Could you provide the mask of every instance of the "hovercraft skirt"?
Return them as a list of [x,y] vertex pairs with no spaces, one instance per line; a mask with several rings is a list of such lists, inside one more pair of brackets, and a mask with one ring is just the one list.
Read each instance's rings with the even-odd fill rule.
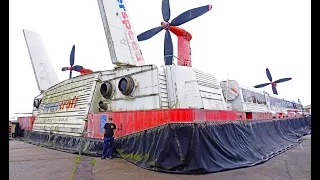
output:
[[[311,117],[305,117],[301,118],[266,120],[260,120],[200,123],[169,123],[132,134],[116,138],[115,143],[115,156],[120,156],[126,160],[143,168],[156,171],[175,173],[207,173],[228,170],[242,167],[251,166],[264,162],[273,157],[300,143],[304,135],[311,133]],[[41,146],[72,153],[78,153],[96,156],[101,156],[103,141],[100,139],[96,139],[55,134],[51,134],[32,131],[25,131],[24,141]]]

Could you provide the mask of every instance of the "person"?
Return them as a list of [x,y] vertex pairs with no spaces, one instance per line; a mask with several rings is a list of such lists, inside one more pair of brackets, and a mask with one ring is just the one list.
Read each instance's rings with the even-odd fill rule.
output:
[[116,125],[112,122],[112,117],[108,117],[109,121],[104,125],[104,132],[103,130],[104,136],[104,142],[103,147],[102,158],[100,159],[105,159],[108,154],[108,156],[111,160],[112,159],[113,147],[114,137],[114,130],[116,129]]

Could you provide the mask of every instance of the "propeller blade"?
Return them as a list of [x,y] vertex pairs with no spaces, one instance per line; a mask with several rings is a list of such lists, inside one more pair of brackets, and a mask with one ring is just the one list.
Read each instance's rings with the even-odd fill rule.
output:
[[172,39],[170,33],[170,31],[168,30],[166,30],[164,44],[164,57],[165,65],[172,65],[173,59],[173,46]]
[[72,67],[72,70],[79,71],[83,69],[83,66],[76,65]]
[[282,78],[277,80],[273,83],[280,83],[291,80],[293,78]]
[[265,83],[261,84],[254,86],[255,88],[259,88],[264,87],[270,84],[271,83]]
[[170,7],[169,0],[162,0],[162,12],[163,20],[166,22],[168,22],[170,18]]
[[274,94],[278,95],[278,93],[276,87],[272,85],[272,90]]
[[71,80],[72,76],[72,69],[70,69],[69,77]]
[[149,30],[144,32],[137,36],[139,42],[140,41],[141,41],[149,39],[158,33],[162,30],[163,30],[163,27],[162,26],[158,26],[160,27],[153,28]]
[[68,67],[64,67],[63,66],[62,71],[66,71],[70,69]]
[[268,78],[272,83],[272,77],[270,72],[268,68],[266,68],[266,73]]
[[202,15],[206,13],[207,12],[212,9],[212,5],[206,5],[204,6],[192,9],[189,10],[184,12],[175,18],[171,21],[170,25],[174,26],[178,26],[185,23]]
[[74,64],[75,48],[75,45],[73,45],[70,56],[70,66],[73,66]]

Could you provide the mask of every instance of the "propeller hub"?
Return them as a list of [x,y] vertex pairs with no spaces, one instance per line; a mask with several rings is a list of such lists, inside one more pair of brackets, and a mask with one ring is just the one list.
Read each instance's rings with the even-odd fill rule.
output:
[[270,83],[275,87],[277,86],[277,84],[273,82]]
[[161,26],[165,29],[169,29],[170,25],[168,22],[163,21],[162,23],[161,21]]

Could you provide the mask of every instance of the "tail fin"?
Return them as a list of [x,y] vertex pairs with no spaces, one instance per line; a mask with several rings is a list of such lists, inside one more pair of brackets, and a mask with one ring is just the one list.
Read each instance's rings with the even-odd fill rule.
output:
[[116,65],[124,65],[141,66],[145,64],[138,42],[137,36],[135,35],[131,19],[126,5],[125,0],[97,0],[104,29],[107,40],[109,50],[111,58],[112,63]]
[[24,29],[23,31],[28,50],[32,65],[35,77],[37,82],[38,88],[40,92],[46,90],[59,82],[56,72],[55,72],[51,62],[45,48],[43,41],[41,37],[38,33]]

